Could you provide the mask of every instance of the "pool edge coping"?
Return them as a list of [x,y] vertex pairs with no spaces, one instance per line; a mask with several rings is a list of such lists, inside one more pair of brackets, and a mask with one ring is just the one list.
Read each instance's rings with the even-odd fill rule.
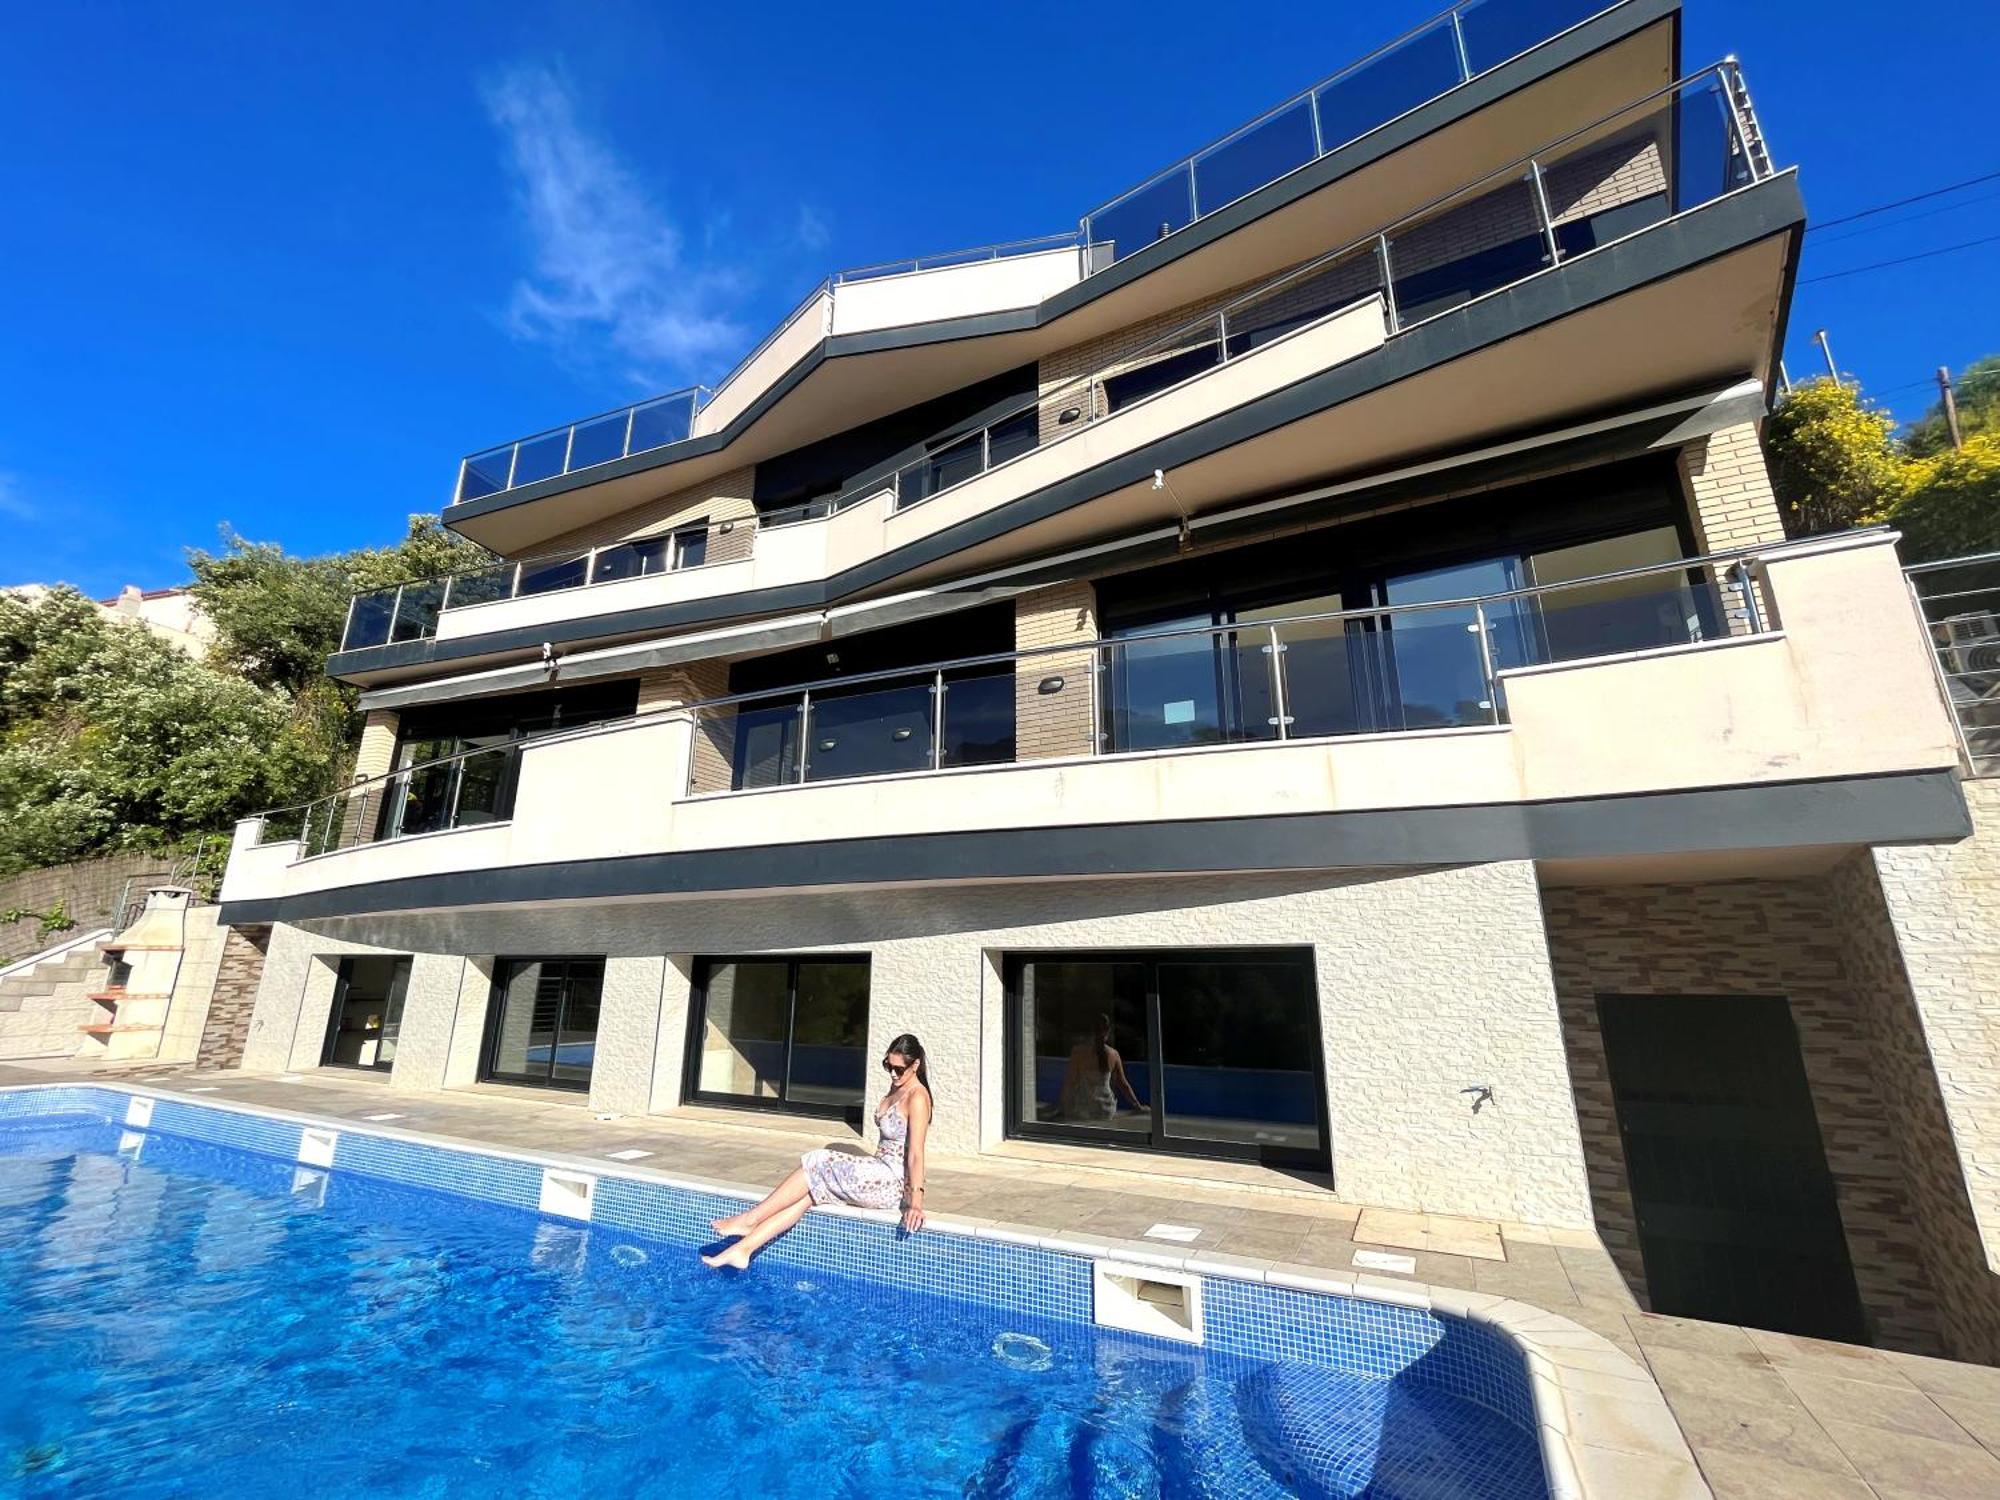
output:
[[[1633,1491],[1712,1494],[1656,1378],[1609,1339],[1556,1312],[1515,1299],[1375,1275],[1199,1251],[1176,1252],[1153,1243],[1079,1233],[1045,1232],[1032,1226],[940,1213],[926,1215],[925,1230],[1093,1259],[1111,1259],[1196,1275],[1408,1308],[1490,1326],[1523,1354],[1538,1442],[1551,1500],[1617,1500]],[[419,1145],[587,1175],[757,1201],[764,1192],[753,1185],[668,1172],[628,1162],[480,1142],[376,1123],[138,1084],[82,1078],[0,1085],[0,1095],[61,1088],[88,1088]],[[823,1204],[817,1212],[881,1226],[897,1222],[895,1212]]]

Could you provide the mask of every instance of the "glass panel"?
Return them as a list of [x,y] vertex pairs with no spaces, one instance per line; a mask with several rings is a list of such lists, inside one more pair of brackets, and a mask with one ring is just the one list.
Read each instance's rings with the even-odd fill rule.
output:
[[467,458],[463,465],[457,500],[465,501],[500,492],[508,488],[508,478],[513,456],[513,444]]
[[468,826],[503,820],[510,816],[514,784],[514,773],[518,760],[518,745],[507,745],[464,757],[462,761],[452,826]]
[[[1382,617],[1387,639],[1375,648],[1381,652],[1384,728],[1417,729],[1491,722],[1493,717],[1476,628],[1477,613],[1469,606]],[[1385,601],[1394,606],[1507,592],[1522,586],[1521,565],[1509,555],[1394,577],[1383,586]],[[1527,659],[1526,614],[1517,601],[1486,605],[1488,637],[1496,662]]]
[[1149,358],[1147,362],[1120,373],[1108,376],[1101,381],[1107,412],[1113,412],[1198,374],[1220,362],[1222,351],[1217,336],[1220,326],[1211,324],[1189,336],[1197,341],[1190,348]]
[[568,429],[522,441],[515,462],[513,477],[513,488],[563,474],[568,441]]
[[395,609],[396,589],[384,589],[354,596],[342,643],[343,650],[378,646],[387,643]]
[[523,596],[562,590],[583,585],[586,580],[588,554],[563,559],[521,564],[518,593]]
[[1678,106],[1674,119],[1674,190],[1676,210],[1684,210],[1708,202],[1748,180],[1747,162],[1735,150],[1735,135],[1731,111],[1719,79],[1713,76],[1679,91],[1672,100]]
[[1472,70],[1477,74],[1526,51],[1606,8],[1609,0],[1473,0],[1460,11],[1465,48]]
[[869,966],[859,962],[799,961],[789,1069],[784,1095],[788,1103],[858,1110],[864,1102],[870,1060],[867,1053]]
[[1145,1143],[1151,1136],[1151,1089],[1147,1017],[1146,965],[1135,962],[1076,962],[1036,960],[1022,965],[1019,981],[1019,1040],[1021,1065],[1016,1106],[1020,1123],[1060,1124]]
[[1532,185],[1525,179],[1501,183],[1454,201],[1451,205],[1389,236],[1389,256],[1399,322],[1407,326],[1527,277],[1548,264],[1548,246]]
[[1086,226],[1089,243],[1105,248],[1093,262],[1100,267],[1117,261],[1185,226],[1194,217],[1190,193],[1191,177],[1185,167],[1177,168],[1087,217]]
[[399,1042],[400,1026],[412,961],[407,959],[393,960],[395,970],[384,1005],[381,1033],[376,1059],[376,1066],[385,1067],[392,1065]]
[[1322,86],[1315,95],[1319,114],[1321,150],[1332,151],[1462,82],[1456,42],[1450,18]]
[[788,964],[783,960],[716,963],[707,968],[697,1085],[699,1092],[748,1098],[778,1098],[782,1092],[785,1040],[789,1019]]
[[448,826],[457,761],[437,761],[438,757],[452,754],[459,746],[456,740],[413,741],[403,747],[400,758],[404,770],[385,784],[387,794],[381,837],[392,838],[436,831]]
[[1298,963],[1236,962],[1162,962],[1158,967],[1164,1124],[1168,1137],[1310,1152],[1321,1148],[1319,1082],[1315,1045],[1316,1011],[1306,969]]
[[[1261,650],[1262,638],[1227,632],[1117,642],[1105,648],[1106,719],[1109,747],[1113,752],[1235,742],[1274,737],[1277,729],[1266,721],[1272,711],[1267,689],[1253,680],[1268,673],[1268,659]],[[1252,679],[1250,706],[1246,711],[1243,685],[1246,677]],[[1181,621],[1151,627],[1166,629]]]
[[623,456],[629,413],[621,411],[577,425],[574,429],[567,469],[572,472]]
[[601,960],[576,960],[568,963],[550,1076],[552,1082],[574,1086],[588,1086],[594,1061],[595,1043],[601,1008],[603,965]]
[[941,750],[944,766],[1007,763],[1015,758],[1015,699],[1017,678],[1013,666],[1003,664],[946,680]]
[[1372,245],[1357,250],[1329,265],[1227,309],[1227,357],[1234,358],[1381,290],[1380,261]]
[[1195,158],[1195,195],[1200,212],[1207,215],[1316,158],[1311,100],[1302,98]]
[[792,696],[782,700],[744,704],[703,711],[694,752],[694,789],[699,792],[761,788],[793,784],[799,780],[800,699]]
[[812,781],[925,769],[931,765],[931,682],[926,681],[843,693],[836,697],[813,697],[809,712],[806,780]]
[[634,408],[629,452],[636,453],[686,439],[690,434],[693,411],[692,394],[683,393],[663,398]]
[[988,467],[995,466],[1033,450],[1039,443],[1040,413],[1039,408],[1032,408],[992,424],[988,434]]
[[500,971],[499,1015],[495,1028],[488,1071],[491,1075],[538,1083],[546,1081],[555,1048],[563,988],[563,965],[529,960],[506,963]]
[[511,596],[514,574],[514,564],[498,564],[490,568],[454,577],[445,609],[450,610],[507,598]]
[[677,532],[673,538],[673,566],[677,569],[701,568],[707,560],[709,536],[706,526]]
[[670,544],[670,538],[661,537],[617,546],[598,552],[591,580],[594,584],[651,575],[666,570]]
[[445,588],[445,579],[429,579],[409,583],[403,586],[391,635],[393,642],[433,638]]
[[[1347,621],[1324,621],[1275,626],[1285,682],[1287,712],[1293,720],[1288,732],[1293,737],[1359,732],[1360,726],[1353,721],[1353,704],[1346,652]],[[1237,650],[1241,710],[1245,723],[1258,726],[1276,713],[1267,651],[1271,630],[1247,628],[1240,633]],[[1238,611],[1240,624],[1304,614],[1339,612],[1344,603],[1337,593]]]
[[[1719,635],[1724,614],[1712,585],[1693,586],[1684,575],[1657,573],[1561,590],[1524,601],[1524,611],[1531,627],[1527,643],[1533,661],[1561,661],[1686,643]],[[1680,538],[1674,527],[1663,528],[1546,551],[1528,558],[1528,574],[1535,584],[1553,584],[1672,561],[1680,555]],[[1501,668],[1524,664],[1496,652]]]
[[916,503],[952,486],[978,475],[983,469],[983,437],[978,432],[938,448],[899,472],[897,508]]

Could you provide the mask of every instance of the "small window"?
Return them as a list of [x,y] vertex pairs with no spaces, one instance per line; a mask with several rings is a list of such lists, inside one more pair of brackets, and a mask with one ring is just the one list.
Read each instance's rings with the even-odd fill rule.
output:
[[662,537],[622,544],[602,551],[597,556],[592,578],[594,584],[647,576],[667,569],[670,539]]
[[697,522],[675,532],[672,538],[672,567],[677,570],[702,567],[707,559],[709,532],[706,517]]

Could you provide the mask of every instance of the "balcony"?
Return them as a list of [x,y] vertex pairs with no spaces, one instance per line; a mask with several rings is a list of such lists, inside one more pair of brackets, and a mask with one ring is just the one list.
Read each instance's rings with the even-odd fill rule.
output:
[[[1590,805],[1614,838],[1669,841],[1741,836],[1742,804],[1702,828],[1620,810],[1619,800],[1791,785],[1827,818],[1758,835],[1779,844],[1953,835],[1937,787],[1949,787],[1958,745],[1933,681],[1922,630],[1887,532],[1876,531],[1610,573],[1552,586],[1363,612],[1305,614],[1213,629],[1147,634],[727,698],[418,765],[241,825],[223,896],[250,920],[453,901],[501,901],[558,871],[569,895],[612,894],[647,876],[640,856],[670,860],[677,888],[833,880],[835,852],[893,867],[900,840],[1019,831],[1008,870],[1023,874],[1072,831],[1098,830],[1096,873],[1129,867],[1118,841],[1148,827],[1263,827],[1260,859],[1285,846],[1286,820],[1402,810],[1481,809],[1476,827],[1527,828],[1550,807]],[[1576,843],[1510,855],[1425,846],[1422,818],[1395,836],[1404,861],[1575,854]],[[1915,777],[1928,823],[1870,824],[1864,803]],[[960,879],[981,874],[963,850],[946,860]]]
[[1081,217],[1076,231],[835,272],[819,285],[714,388],[697,385],[469,456],[461,462],[453,503],[466,503],[721,432],[825,337],[1032,307],[1305,167],[1624,2],[1597,0],[1462,0],[1459,4]]
[[[838,493],[810,505],[715,527],[690,548],[669,547],[659,568],[603,567],[597,553],[505,566],[461,580],[429,580],[356,600],[342,650],[437,638],[451,640],[788,585],[813,584],[1127,455],[1353,359],[1467,306],[1610,247],[1773,175],[1741,75],[1733,64],[1723,64],[1659,90],[1352,242],[1274,277],[1128,355],[1038,394],[979,428],[940,433],[922,446],[922,455],[884,472],[863,473]],[[605,550],[603,557],[667,545],[656,539]],[[1663,356],[1644,380],[1668,379]],[[1599,382],[1587,399],[1600,405],[1610,393]],[[1697,339],[1710,358],[1722,346]]]
[[1933,645],[1940,689],[1951,708],[1966,769],[1975,777],[2000,777],[2000,553],[1988,553],[1915,565],[1906,570]]

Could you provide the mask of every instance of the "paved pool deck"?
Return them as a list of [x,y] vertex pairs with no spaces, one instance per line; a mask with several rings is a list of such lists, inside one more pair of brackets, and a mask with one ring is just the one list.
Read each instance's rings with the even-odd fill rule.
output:
[[[1252,1167],[1201,1164],[1175,1158],[1021,1145],[1001,1154],[933,1159],[928,1197],[933,1213],[1118,1239],[1142,1239],[1157,1225],[1179,1229],[1170,1246],[1267,1263],[1503,1296],[1560,1314],[1606,1337],[1652,1374],[1693,1453],[1701,1475],[1650,1472],[1631,1500],[1714,1494],[1722,1500],[1994,1500],[2000,1496],[2000,1369],[1645,1313],[1636,1303],[1604,1248],[1591,1233],[1406,1212],[1343,1202],[1325,1184]],[[0,1063],[0,1085],[105,1078],[198,1097],[380,1124],[478,1145],[559,1153],[741,1184],[769,1185],[814,1145],[856,1142],[839,1124],[716,1110],[599,1120],[580,1097],[493,1087],[431,1094],[387,1087],[387,1079],[342,1069],[280,1075],[156,1068]]]

